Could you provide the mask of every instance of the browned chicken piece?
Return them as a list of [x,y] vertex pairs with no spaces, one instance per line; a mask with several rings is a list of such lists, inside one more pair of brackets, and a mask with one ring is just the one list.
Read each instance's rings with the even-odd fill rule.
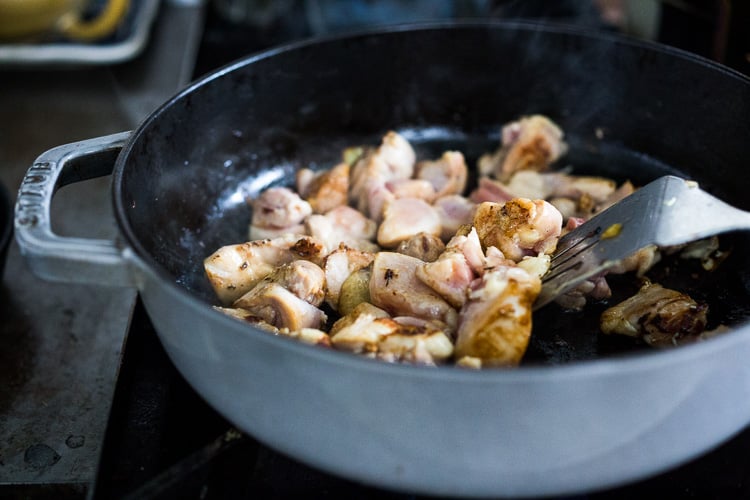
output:
[[456,194],[443,196],[437,199],[433,202],[433,206],[437,212],[440,219],[440,223],[442,228],[441,235],[441,239],[446,242],[450,240],[463,225],[471,224],[476,204],[467,198]]
[[544,171],[567,151],[567,145],[563,139],[563,132],[558,126],[546,117],[539,115],[532,115],[506,125],[502,128],[501,147],[494,154],[482,156],[479,161],[479,170],[482,175],[490,175],[502,181],[506,181],[516,172],[520,170],[529,170]]
[[451,248],[442,253],[438,259],[433,262],[428,262],[416,267],[416,277],[436,292],[454,307],[459,308],[466,302],[470,284],[476,277],[464,254],[458,248]]
[[370,265],[374,259],[375,253],[361,251],[342,245],[327,256],[323,265],[326,281],[326,294],[325,301],[333,308],[338,310],[341,287],[348,277],[354,272]]
[[297,174],[297,189],[299,193],[310,205],[314,213],[323,214],[339,206],[346,205],[348,200],[349,177],[350,167],[348,163],[343,162],[328,170],[317,172],[307,169],[300,170]]
[[377,224],[357,210],[346,205],[342,205],[335,208],[323,215],[319,214],[314,214],[308,217],[305,224],[307,233],[323,243],[327,251],[332,251],[340,246],[341,244],[364,251],[376,251],[378,248],[374,241],[377,229]]
[[232,306],[245,309],[258,316],[268,323],[280,329],[285,327],[291,331],[299,330],[303,328],[312,328],[321,329],[327,320],[326,314],[317,307],[298,297],[278,283],[262,281],[235,302]]
[[383,138],[375,154],[383,159],[389,168],[390,174],[389,179],[409,178],[413,177],[416,154],[410,143],[401,135],[394,131],[389,131]]
[[636,295],[603,312],[600,319],[601,331],[606,334],[620,334],[640,338],[650,345],[661,347],[667,347],[695,340],[706,329],[708,305],[700,304],[684,293],[665,288],[658,284],[646,282]]
[[262,230],[270,230],[274,236],[280,236],[279,232],[299,233],[298,229],[306,217],[312,213],[312,209],[309,203],[302,199],[297,193],[286,187],[273,187],[265,190],[254,200],[249,202],[252,208],[252,217],[250,227],[250,240],[262,239],[268,235]]
[[263,319],[249,310],[238,308],[231,308],[214,306],[215,310],[248,323],[258,328],[277,335],[281,335],[290,337],[308,344],[326,347],[331,347],[329,335],[325,332],[316,328],[303,328],[299,330],[291,331],[287,328],[280,328],[268,323]]
[[445,249],[445,245],[440,237],[426,233],[419,233],[406,240],[402,241],[396,249],[396,252],[414,257],[426,262],[432,262],[436,260]]
[[533,200],[518,198],[502,204],[487,202],[478,205],[474,218],[474,223],[481,242],[484,247],[496,246],[508,258],[517,262],[525,256],[532,256],[542,253],[548,254],[555,250],[562,226],[562,216],[556,208],[544,200]]
[[455,352],[457,358],[468,356],[481,359],[481,366],[515,366],[519,364],[527,348],[532,328],[532,306],[541,289],[541,279],[516,266],[495,267],[475,281],[470,290],[468,301],[460,311]]
[[432,322],[419,322],[389,317],[383,310],[364,302],[348,315],[341,318],[334,325],[331,331],[331,344],[337,348],[391,362],[406,362],[433,365],[450,358],[453,352],[453,346],[447,334]]
[[259,240],[221,247],[204,260],[204,268],[207,277],[221,303],[225,305],[230,304],[251,289],[278,266],[300,258],[321,265],[324,257],[322,244],[311,237],[300,237],[296,235],[287,235],[274,239]]
[[449,195],[461,195],[466,187],[468,175],[468,169],[463,154],[458,151],[445,151],[440,159],[432,161],[430,160],[418,162],[416,166],[416,172],[415,177],[429,182],[433,187],[436,198]]
[[[303,260],[296,260],[279,266],[262,279],[261,283],[276,283],[282,286],[299,298],[317,307],[321,305],[325,296],[326,279],[323,269],[311,262]],[[234,307],[246,308],[246,298],[255,288],[234,302]]]
[[439,215],[432,206],[423,200],[415,198],[401,198],[389,202],[385,208],[383,220],[377,229],[377,243],[385,248],[395,248],[400,243],[419,233],[425,233],[439,237],[442,232]]
[[429,320],[438,320],[449,325],[456,325],[456,312],[452,306],[436,292],[416,277],[416,269],[425,263],[416,258],[393,252],[379,252],[373,262],[372,273],[370,281],[370,296],[372,304],[386,311],[393,316],[412,316]]

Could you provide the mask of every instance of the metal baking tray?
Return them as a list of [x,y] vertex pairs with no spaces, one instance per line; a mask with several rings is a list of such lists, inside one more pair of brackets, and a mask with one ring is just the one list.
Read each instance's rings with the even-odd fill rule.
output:
[[0,44],[0,65],[25,67],[30,66],[100,65],[124,62],[136,56],[147,44],[151,26],[158,12],[160,0],[131,0],[130,8],[125,18],[115,33],[106,39],[93,43],[74,42],[61,39],[39,42],[12,43]]

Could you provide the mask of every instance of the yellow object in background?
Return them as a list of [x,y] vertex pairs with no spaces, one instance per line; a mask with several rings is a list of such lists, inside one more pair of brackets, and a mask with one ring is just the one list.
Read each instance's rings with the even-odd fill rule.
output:
[[99,13],[93,19],[84,19],[83,15],[90,0],[0,0],[0,39],[5,40],[27,39],[52,34],[62,36],[71,40],[86,42],[93,41],[106,37],[114,32],[128,11],[130,0],[107,0]]

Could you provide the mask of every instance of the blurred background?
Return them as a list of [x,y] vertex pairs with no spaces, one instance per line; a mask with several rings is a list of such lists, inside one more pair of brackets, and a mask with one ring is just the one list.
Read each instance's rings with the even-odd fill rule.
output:
[[[417,498],[369,489],[318,473],[277,454],[249,438],[234,434],[231,426],[202,402],[177,374],[160,347],[134,290],[42,282],[30,273],[10,235],[12,204],[25,172],[40,154],[58,145],[133,129],[149,114],[192,81],[240,57],[288,41],[395,23],[466,18],[532,19],[564,23],[668,44],[710,58],[750,76],[750,2],[743,0],[261,0],[27,0],[19,2],[0,0],[0,195],[0,242],[4,267],[0,303],[0,498],[231,498],[346,495],[367,498]],[[628,498],[641,493],[665,493],[674,498],[738,498],[750,496],[750,437],[745,433],[715,452],[657,478],[590,498]],[[53,229],[63,235],[112,238],[117,234],[110,207],[109,178],[104,177],[61,189],[53,204]]]

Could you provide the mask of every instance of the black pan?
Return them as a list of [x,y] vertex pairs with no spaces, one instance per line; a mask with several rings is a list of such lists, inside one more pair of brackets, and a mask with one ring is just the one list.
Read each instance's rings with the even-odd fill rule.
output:
[[174,364],[205,399],[241,429],[273,447],[329,472],[389,488],[442,495],[515,496],[579,493],[630,481],[673,467],[725,440],[750,422],[750,343],[747,238],[736,233],[721,240],[733,255],[709,278],[678,263],[661,268],[659,278],[710,303],[712,325],[727,324],[733,331],[705,342],[660,352],[620,339],[604,339],[598,332],[598,305],[576,314],[551,306],[538,313],[524,366],[514,370],[469,371],[450,367],[431,368],[387,364],[274,337],[210,309],[216,301],[203,273],[202,260],[221,245],[245,240],[250,215],[245,200],[272,185],[290,185],[297,168],[330,168],[347,145],[374,144],[391,128],[408,137],[421,157],[435,157],[448,147],[462,150],[472,165],[478,156],[497,147],[501,125],[529,113],[547,114],[564,129],[571,151],[557,167],[571,166],[575,174],[595,173],[641,184],[667,172],[688,177],[738,207],[750,209],[744,170],[750,155],[750,80],[732,70],[684,52],[603,33],[587,33],[565,27],[525,23],[497,22],[400,27],[285,46],[238,61],[191,85],[153,113],[137,130],[45,152],[28,176],[49,175],[43,188],[30,179],[25,186],[49,196],[59,174],[68,179],[100,173],[103,160],[119,152],[114,168],[113,197],[122,241],[89,243],[48,237],[44,229],[45,202],[23,199],[17,217],[20,245],[38,273],[50,278],[136,286]]

